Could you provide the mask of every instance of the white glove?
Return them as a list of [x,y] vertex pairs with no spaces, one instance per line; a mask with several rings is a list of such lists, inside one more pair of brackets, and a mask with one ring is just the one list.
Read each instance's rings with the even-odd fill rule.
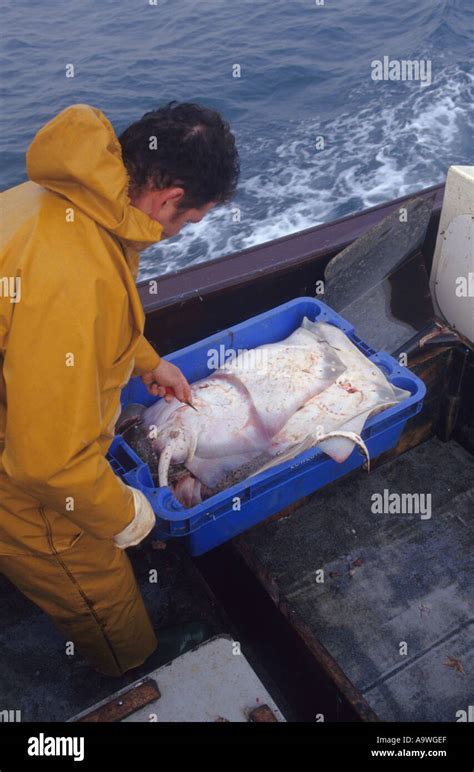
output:
[[137,489],[131,486],[127,486],[132,491],[134,499],[135,515],[134,519],[119,533],[114,538],[115,545],[120,549],[124,549],[137,544],[145,538],[156,524],[156,517],[149,502],[143,493]]

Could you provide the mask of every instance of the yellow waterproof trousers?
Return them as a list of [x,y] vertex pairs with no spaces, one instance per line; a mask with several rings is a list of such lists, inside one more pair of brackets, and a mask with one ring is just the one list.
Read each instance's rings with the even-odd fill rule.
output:
[[71,547],[60,552],[52,550],[51,554],[31,554],[0,555],[0,571],[25,595],[49,615],[68,641],[74,642],[78,650],[99,671],[107,675],[118,676],[143,663],[157,647],[157,641],[128,557],[125,552],[117,548],[111,540],[97,539],[83,532]]

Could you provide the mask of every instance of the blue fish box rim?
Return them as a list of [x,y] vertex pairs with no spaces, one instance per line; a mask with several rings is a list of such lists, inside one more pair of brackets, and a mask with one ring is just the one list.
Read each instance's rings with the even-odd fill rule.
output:
[[[332,460],[317,445],[289,460],[224,490],[192,508],[185,508],[174,497],[169,487],[158,488],[154,486],[148,465],[141,460],[121,436],[117,436],[111,443],[107,457],[114,471],[124,482],[141,490],[147,496],[157,517],[154,537],[161,540],[177,537],[182,538],[191,555],[200,555],[253,526],[363,464],[364,460],[356,446],[346,461],[340,464]],[[365,425],[362,435],[372,459],[395,446],[408,419],[421,411],[426,390],[424,383],[408,369],[402,366],[390,355],[382,351],[376,352],[356,335],[354,327],[321,301],[311,297],[300,297],[210,336],[164,357],[180,368],[190,383],[209,376],[208,349],[226,350],[245,350],[284,339],[300,326],[305,315],[311,320],[328,322],[340,328],[368,359],[378,365],[391,384],[410,391],[410,396],[398,404],[370,418]],[[123,390],[121,396],[122,407],[132,402],[149,406],[157,400],[148,393],[139,377],[134,377]]]

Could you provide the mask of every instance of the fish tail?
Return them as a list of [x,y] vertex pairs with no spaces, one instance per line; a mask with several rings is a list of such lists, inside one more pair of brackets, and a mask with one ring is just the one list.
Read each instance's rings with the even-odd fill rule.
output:
[[368,448],[360,435],[355,432],[349,431],[342,431],[334,430],[317,437],[315,444],[316,444],[335,437],[339,437],[347,439],[351,441],[359,447],[366,459],[366,464],[367,472],[370,472],[370,456]]
[[168,486],[168,474],[173,452],[173,445],[168,443],[160,455],[158,466],[158,470],[159,486],[164,487]]

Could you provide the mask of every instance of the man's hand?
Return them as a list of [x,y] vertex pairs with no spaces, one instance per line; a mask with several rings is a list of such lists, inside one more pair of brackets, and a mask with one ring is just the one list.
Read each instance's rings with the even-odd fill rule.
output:
[[[158,397],[164,397],[167,402],[170,402],[175,396],[180,402],[187,401],[192,404],[192,394],[190,386],[184,375],[178,367],[162,358],[159,365],[152,371],[142,376],[142,380],[151,395]],[[174,391],[174,396],[166,392],[166,387],[170,388]]]

